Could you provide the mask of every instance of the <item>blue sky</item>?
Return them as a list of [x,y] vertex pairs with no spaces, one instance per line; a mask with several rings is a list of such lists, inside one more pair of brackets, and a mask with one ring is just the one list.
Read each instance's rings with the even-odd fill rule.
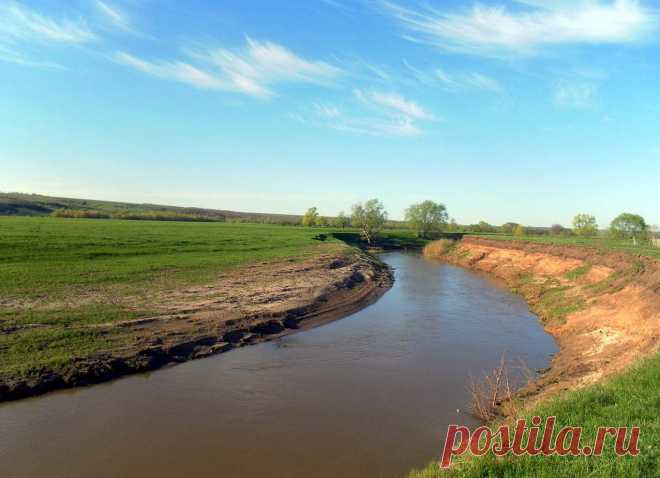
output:
[[359,201],[378,196],[394,218],[401,218],[408,204],[429,198],[446,203],[451,217],[462,223],[515,221],[530,225],[568,224],[577,212],[592,212],[603,226],[621,211],[640,213],[652,224],[660,223],[660,1],[485,0],[480,2],[379,0],[69,0],[1,1],[0,11],[0,189],[67,196],[296,214],[315,204],[322,214],[333,215]]

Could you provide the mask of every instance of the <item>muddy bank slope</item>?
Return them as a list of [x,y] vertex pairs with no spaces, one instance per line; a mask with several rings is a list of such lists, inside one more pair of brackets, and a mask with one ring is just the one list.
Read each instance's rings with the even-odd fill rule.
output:
[[504,280],[512,290],[524,296],[533,312],[539,316],[547,332],[555,338],[560,349],[548,370],[521,391],[521,396],[527,396],[530,404],[565,390],[593,383],[624,368],[640,358],[657,351],[660,343],[660,262],[650,258],[634,256],[627,253],[580,247],[550,245],[517,241],[505,241],[468,237],[457,243],[441,242],[433,243],[425,250],[425,254],[492,275]]
[[[122,337],[114,346],[89,356],[78,358],[56,370],[42,370],[30,377],[0,376],[0,401],[19,399],[58,389],[94,384],[132,373],[153,370],[164,366],[223,352],[274,338],[346,316],[373,302],[391,286],[393,279],[390,269],[375,257],[352,248],[345,248],[300,262],[281,261],[255,264],[224,274],[217,282],[173,292],[155,294],[151,300],[155,315],[128,321],[89,325],[105,335]],[[17,331],[6,330],[2,333],[12,333]]]

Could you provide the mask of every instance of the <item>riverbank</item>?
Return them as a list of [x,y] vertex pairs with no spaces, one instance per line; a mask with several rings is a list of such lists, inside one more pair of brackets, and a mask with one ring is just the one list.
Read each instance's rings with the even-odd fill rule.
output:
[[517,241],[500,241],[468,237],[440,255],[444,260],[495,276],[505,281],[510,288],[524,297],[533,312],[539,316],[547,332],[555,338],[560,349],[554,358],[550,369],[523,390],[522,395],[535,400],[554,395],[562,391],[594,383],[625,368],[637,360],[657,351],[660,338],[660,264],[651,258],[637,257],[621,252],[608,252],[581,247],[551,245]]
[[213,224],[167,224],[138,221],[130,224],[116,221],[33,219],[17,218],[5,222],[16,229],[5,228],[4,245],[7,251],[0,297],[0,359],[0,401],[23,398],[58,389],[87,385],[214,354],[273,338],[348,315],[378,298],[392,283],[391,271],[375,257],[335,240],[317,240],[318,231],[299,228]]
[[617,457],[610,449],[598,458],[534,457],[469,457],[448,471],[442,471],[434,463],[424,470],[412,473],[410,477],[476,476],[653,476],[658,470],[658,441],[660,437],[660,423],[656,414],[660,387],[659,363],[660,323],[660,263],[652,258],[637,256],[628,253],[583,247],[544,244],[520,241],[501,241],[469,237],[460,242],[436,242],[426,249],[427,255],[497,277],[526,299],[532,311],[538,315],[546,331],[554,337],[560,349],[553,359],[551,366],[521,390],[517,396],[524,404],[517,412],[517,416],[557,416],[557,426],[583,426],[586,445],[592,439],[598,426],[641,426],[640,445],[643,452],[637,457]]

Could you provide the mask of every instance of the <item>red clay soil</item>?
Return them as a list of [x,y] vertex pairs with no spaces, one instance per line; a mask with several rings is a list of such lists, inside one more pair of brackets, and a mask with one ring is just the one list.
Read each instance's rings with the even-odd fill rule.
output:
[[660,340],[660,262],[651,258],[635,256],[627,253],[573,246],[550,245],[520,241],[502,241],[468,237],[456,244],[439,243],[428,248],[425,253],[459,265],[490,274],[504,280],[510,288],[524,296],[531,308],[540,318],[547,332],[554,337],[559,347],[550,368],[521,391],[521,396],[526,396],[530,405],[541,399],[558,394],[562,391],[594,383],[623,369],[637,360],[658,351]]

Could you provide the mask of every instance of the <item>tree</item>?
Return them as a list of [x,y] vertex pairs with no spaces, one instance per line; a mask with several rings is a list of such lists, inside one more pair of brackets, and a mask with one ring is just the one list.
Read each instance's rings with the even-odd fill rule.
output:
[[322,216],[318,215],[315,219],[314,225],[318,227],[326,227],[328,224],[328,222],[326,218]]
[[319,216],[319,214],[316,207],[312,207],[307,210],[302,219],[302,225],[305,226],[310,227],[315,225],[316,221]]
[[501,232],[507,234],[511,234],[515,231],[514,230],[518,224],[513,222],[507,222],[500,227]]
[[577,214],[573,219],[573,226],[574,230],[577,235],[587,237],[596,235],[598,227],[596,222],[596,218],[591,215],[582,213],[584,214]]
[[613,220],[610,225],[610,232],[614,237],[625,238],[631,238],[635,241],[645,237],[648,231],[648,227],[643,217],[639,215],[628,213],[622,213]]
[[360,203],[355,204],[352,208],[351,222],[353,226],[359,228],[363,237],[369,245],[373,244],[375,236],[384,224],[387,218],[387,214],[382,203],[377,199],[372,199],[365,202],[364,204]]
[[475,232],[495,232],[495,227],[491,225],[485,221],[481,220],[477,225],[477,229],[479,229]]
[[427,238],[434,232],[440,231],[447,223],[448,216],[445,205],[428,200],[423,202],[412,205],[405,210],[405,220],[416,230],[418,237]]
[[553,224],[551,227],[551,234],[554,235],[562,235],[566,233],[566,228],[559,224]]
[[350,222],[350,218],[347,217],[343,211],[340,211],[337,216],[338,217],[333,218],[331,222],[334,227],[340,228],[344,228],[349,226],[351,221]]
[[516,236],[523,236],[526,234],[526,230],[524,226],[519,224],[514,228],[513,233]]
[[450,232],[456,232],[459,230],[459,226],[454,218],[451,218],[447,227],[446,230]]

